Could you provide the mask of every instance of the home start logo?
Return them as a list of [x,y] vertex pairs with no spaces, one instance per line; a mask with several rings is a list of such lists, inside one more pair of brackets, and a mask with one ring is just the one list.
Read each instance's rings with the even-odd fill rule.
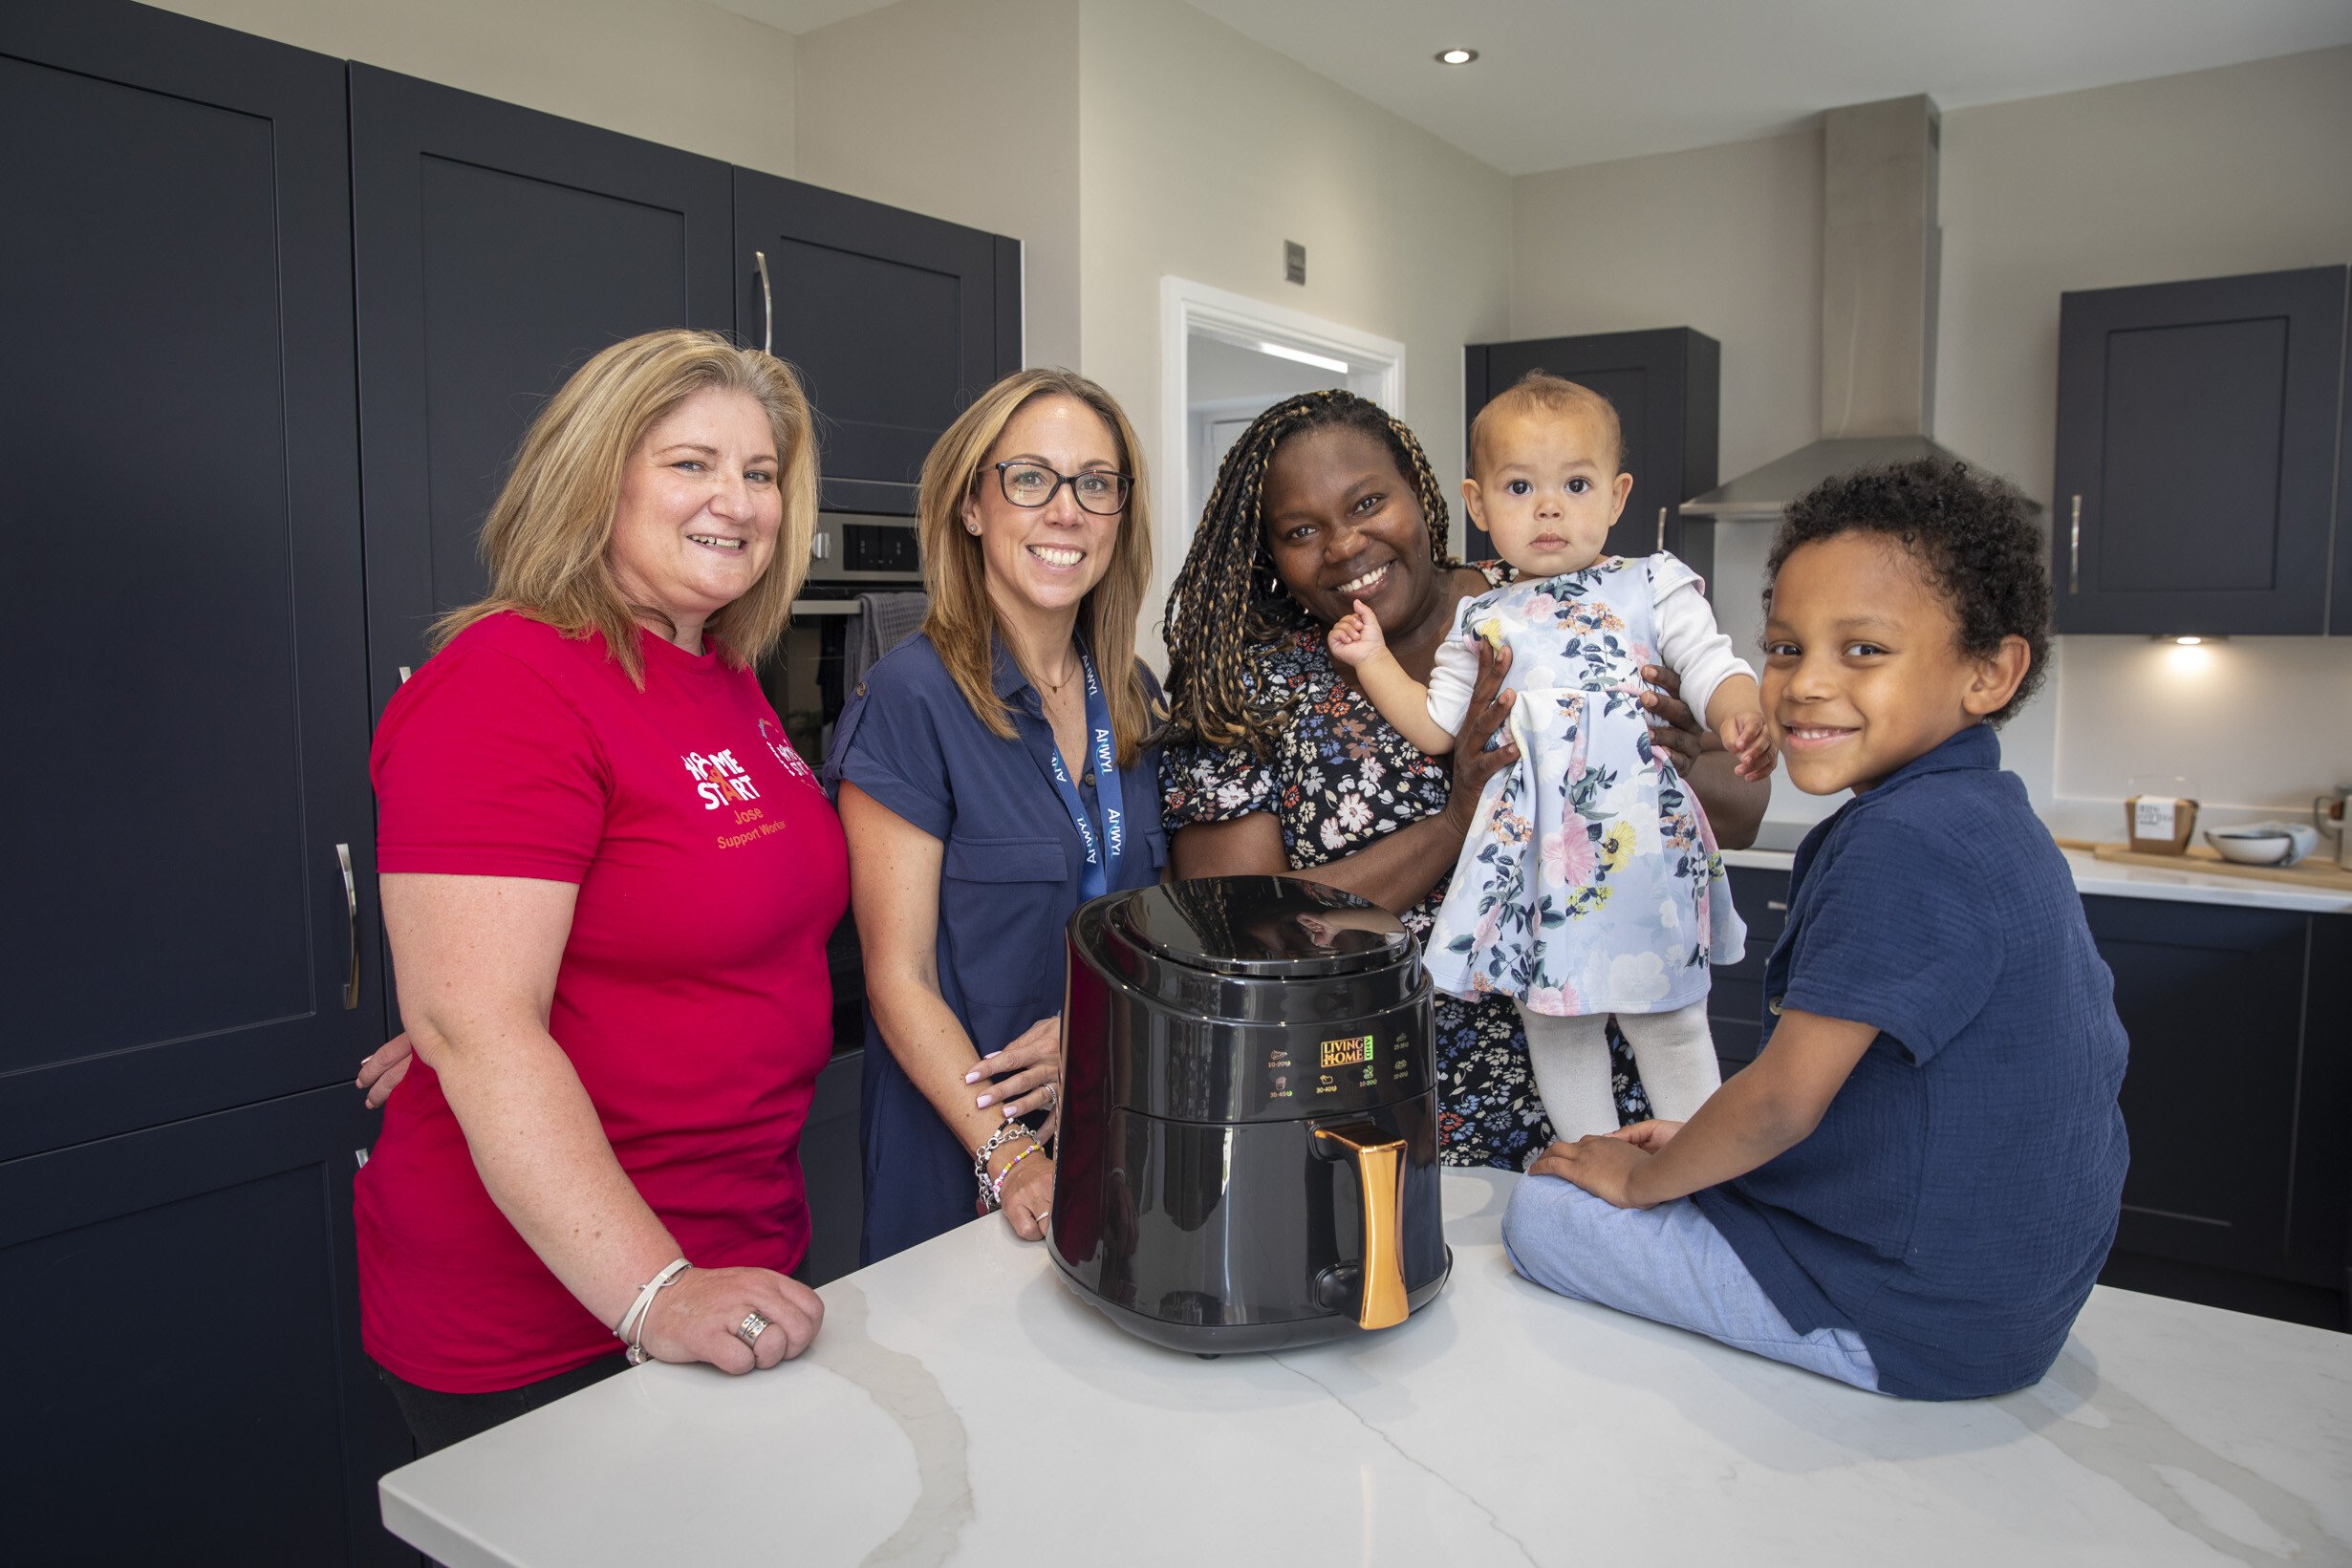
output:
[[733,757],[730,748],[706,755],[693,752],[680,760],[697,783],[697,789],[707,810],[717,810],[728,805],[756,800],[759,792],[743,767]]
[[813,780],[813,773],[790,743],[786,734],[774,720],[763,717],[758,722],[759,733],[766,747],[787,771],[805,780]]

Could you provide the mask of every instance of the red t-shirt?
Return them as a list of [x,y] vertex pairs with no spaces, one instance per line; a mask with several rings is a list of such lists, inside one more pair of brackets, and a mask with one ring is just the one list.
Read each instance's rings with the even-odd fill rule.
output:
[[[379,802],[378,870],[574,882],[579,891],[548,1024],[585,1085],[619,1164],[695,1265],[793,1268],[807,1249],[809,1221],[797,1149],[816,1075],[831,1054],[831,996],[824,944],[847,904],[847,852],[837,816],[751,675],[643,634],[645,688],[636,689],[597,634],[573,639],[522,616],[503,613],[470,626],[393,698],[376,736],[370,767]],[[540,1261],[489,1198],[435,1073],[419,1063],[389,1100],[382,1133],[356,1184],[363,1343],[375,1360],[407,1382],[451,1393],[496,1391],[561,1373],[618,1348],[612,1335]]]

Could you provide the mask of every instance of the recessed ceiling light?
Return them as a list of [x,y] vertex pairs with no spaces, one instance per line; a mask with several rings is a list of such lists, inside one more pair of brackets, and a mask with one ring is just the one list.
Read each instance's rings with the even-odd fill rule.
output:
[[1459,66],[1473,62],[1478,58],[1478,52],[1473,49],[1461,48],[1452,48],[1438,52],[1435,57],[1439,63]]

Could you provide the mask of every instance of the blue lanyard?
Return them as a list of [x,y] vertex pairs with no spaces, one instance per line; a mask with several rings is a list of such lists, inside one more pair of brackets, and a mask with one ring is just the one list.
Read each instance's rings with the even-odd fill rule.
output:
[[1086,855],[1080,882],[1081,902],[1091,900],[1108,891],[1109,870],[1124,853],[1123,788],[1116,764],[1112,727],[1107,700],[1090,655],[1079,655],[1085,681],[1086,721],[1090,732],[1097,796],[1103,809],[1104,829],[1099,838],[1074,783],[1070,780],[1048,724],[1046,741],[1049,776],[1079,835]]

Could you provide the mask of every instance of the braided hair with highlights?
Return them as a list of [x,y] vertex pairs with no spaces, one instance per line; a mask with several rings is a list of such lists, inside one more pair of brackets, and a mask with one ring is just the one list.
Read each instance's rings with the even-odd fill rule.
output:
[[1302,432],[1329,427],[1356,429],[1380,440],[1413,487],[1427,522],[1432,564],[1441,571],[1459,565],[1445,549],[1449,514],[1444,493],[1418,441],[1406,426],[1369,399],[1337,388],[1291,397],[1261,413],[1228,451],[1170,595],[1161,634],[1170,657],[1168,743],[1246,747],[1262,758],[1269,754],[1286,721],[1284,711],[1252,696],[1267,690],[1261,666],[1264,655],[1289,636],[1315,624],[1280,582],[1267,543],[1262,509],[1264,478],[1283,443]]

